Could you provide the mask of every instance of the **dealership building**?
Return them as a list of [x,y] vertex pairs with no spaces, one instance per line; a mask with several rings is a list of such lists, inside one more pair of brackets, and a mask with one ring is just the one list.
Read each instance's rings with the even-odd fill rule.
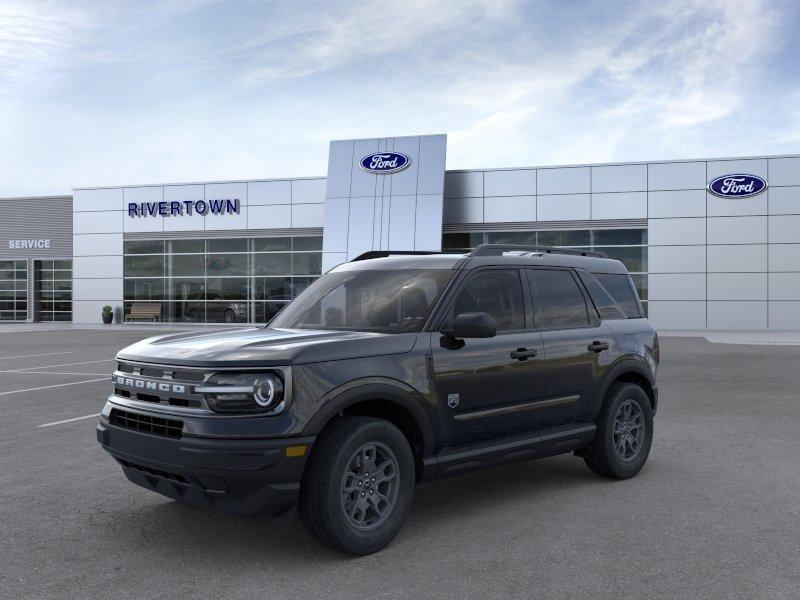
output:
[[136,185],[75,189],[72,196],[0,199],[0,321],[64,321],[100,323],[103,305],[111,305],[118,323],[132,318],[165,323],[264,322],[327,269],[369,250],[437,250],[495,243],[566,247],[600,251],[623,262],[630,271],[650,319],[662,330],[800,330],[800,155],[446,171],[446,135],[331,141],[327,177]]

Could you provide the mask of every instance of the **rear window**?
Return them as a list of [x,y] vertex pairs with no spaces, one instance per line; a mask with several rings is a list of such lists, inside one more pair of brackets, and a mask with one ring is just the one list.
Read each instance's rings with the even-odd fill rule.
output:
[[627,318],[641,318],[642,316],[639,303],[632,283],[628,275],[622,274],[612,274],[594,273],[595,277],[624,312]]

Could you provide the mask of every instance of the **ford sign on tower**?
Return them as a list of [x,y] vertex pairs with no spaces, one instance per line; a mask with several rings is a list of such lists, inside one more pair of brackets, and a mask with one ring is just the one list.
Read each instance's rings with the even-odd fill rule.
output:
[[370,173],[379,174],[390,174],[398,172],[408,167],[411,162],[410,158],[404,154],[396,152],[380,152],[367,155],[362,158],[360,162],[361,168]]
[[766,190],[768,185],[766,181],[758,176],[745,174],[732,174],[718,177],[709,182],[707,188],[714,195],[725,198],[745,198],[754,196]]

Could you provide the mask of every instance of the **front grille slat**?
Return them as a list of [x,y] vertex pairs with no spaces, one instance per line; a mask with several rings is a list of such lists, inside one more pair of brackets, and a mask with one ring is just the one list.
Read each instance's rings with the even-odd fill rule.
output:
[[183,421],[175,419],[170,419],[152,416],[114,408],[110,412],[109,420],[110,424],[122,428],[152,435],[177,439],[182,437]]
[[173,368],[168,366],[150,366],[122,361],[118,361],[118,367],[113,378],[116,396],[141,402],[193,409],[209,409],[202,395],[194,392],[195,386],[204,382],[211,376],[211,372]]

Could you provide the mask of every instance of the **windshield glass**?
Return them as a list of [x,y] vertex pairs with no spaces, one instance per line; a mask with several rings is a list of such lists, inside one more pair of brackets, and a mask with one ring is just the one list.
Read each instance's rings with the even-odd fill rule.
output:
[[455,273],[451,270],[374,270],[335,272],[325,274],[305,290],[272,320],[268,326],[274,328],[346,330],[391,333],[418,332],[424,324],[434,305]]

